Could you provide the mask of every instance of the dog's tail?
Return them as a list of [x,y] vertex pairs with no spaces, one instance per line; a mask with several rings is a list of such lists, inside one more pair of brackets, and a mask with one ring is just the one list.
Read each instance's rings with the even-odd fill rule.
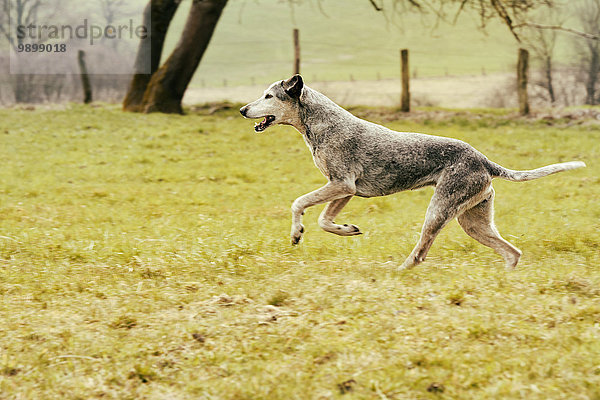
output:
[[488,168],[492,176],[511,181],[517,182],[528,181],[536,179],[560,172],[579,168],[587,166],[583,161],[575,161],[553,164],[532,170],[520,171],[510,170],[490,161]]

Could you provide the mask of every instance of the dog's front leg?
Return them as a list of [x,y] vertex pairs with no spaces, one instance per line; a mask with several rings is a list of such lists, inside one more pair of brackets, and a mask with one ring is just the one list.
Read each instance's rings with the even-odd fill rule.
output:
[[292,205],[292,219],[291,236],[292,244],[297,244],[301,239],[304,232],[304,227],[302,224],[302,216],[306,208],[316,205],[351,196],[355,194],[356,189],[353,181],[330,181],[323,187],[297,198]]

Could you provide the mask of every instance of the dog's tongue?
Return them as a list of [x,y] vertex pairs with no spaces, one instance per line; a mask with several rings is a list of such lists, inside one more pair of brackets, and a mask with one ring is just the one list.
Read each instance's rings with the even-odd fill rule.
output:
[[267,117],[266,117],[259,123],[255,124],[255,126],[254,128],[256,132],[260,132],[264,130],[266,126],[267,122]]
[[266,116],[260,123],[255,124],[255,132],[261,132],[265,130],[269,125],[271,121],[271,120],[270,116]]

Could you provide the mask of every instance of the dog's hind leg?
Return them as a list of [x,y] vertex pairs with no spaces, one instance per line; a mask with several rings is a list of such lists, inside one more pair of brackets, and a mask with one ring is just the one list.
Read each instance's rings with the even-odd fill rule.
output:
[[431,246],[442,228],[463,211],[474,206],[484,199],[491,182],[491,178],[487,172],[475,165],[463,164],[460,169],[456,167],[443,175],[438,182],[427,211],[420,238],[411,253],[398,270],[409,269],[424,261]]
[[493,219],[493,202],[495,193],[493,188],[490,187],[488,195],[484,200],[466,211],[457,218],[460,225],[467,234],[484,245],[493,249],[503,257],[506,263],[506,269],[513,269],[517,264],[521,255],[521,251],[510,243],[501,237],[495,226]]
[[427,210],[425,219],[419,240],[411,253],[404,262],[398,269],[399,270],[409,269],[424,261],[429,250],[437,236],[443,227],[455,217],[455,213],[452,208],[440,209],[439,204],[441,203],[435,199],[435,194]]
[[341,225],[333,223],[335,218],[346,204],[348,203],[353,196],[349,196],[332,201],[326,206],[320,215],[318,222],[320,227],[327,232],[333,233],[342,236],[353,236],[363,234],[356,225],[349,225],[347,224]]

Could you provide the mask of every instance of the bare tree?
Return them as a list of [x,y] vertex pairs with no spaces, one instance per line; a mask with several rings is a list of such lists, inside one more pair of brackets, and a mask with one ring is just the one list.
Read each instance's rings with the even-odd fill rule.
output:
[[[0,0],[0,44],[6,43],[7,51],[2,54],[2,62],[11,65],[13,73],[5,76],[1,88],[3,101],[25,103],[74,99],[79,97],[81,82],[68,76],[76,70],[76,58],[69,54],[37,54],[35,67],[31,63],[31,53],[19,52],[19,46],[33,45],[46,43],[54,38],[49,38],[49,29],[42,29],[47,26],[53,26],[57,19],[63,23],[68,22],[73,28],[83,12],[105,21],[106,26],[116,24],[123,16],[134,15],[135,5],[126,4],[125,0],[96,0],[95,4],[88,3],[78,4],[61,0]],[[112,49],[104,48],[96,48],[97,52],[90,56],[90,74],[94,75],[91,82],[96,98],[113,101],[121,98],[124,94],[129,76],[125,75],[115,75],[115,67],[121,68],[126,65],[116,52],[118,40],[111,40]],[[62,38],[65,43],[76,46],[72,38]],[[112,75],[98,75],[103,71],[110,71]],[[67,3],[71,7],[62,7]],[[24,56],[26,61],[20,61]]]
[[164,64],[153,74],[144,94],[142,107],[144,112],[182,113],[181,100],[197,68],[208,45],[221,14],[228,0],[194,0],[181,37],[176,47]]
[[[67,81],[65,73],[50,72],[46,75],[40,75],[28,73],[19,73],[19,47],[26,44],[43,44],[48,38],[38,35],[23,35],[23,31],[19,32],[19,27],[37,26],[41,20],[52,18],[61,11],[62,0],[0,0],[0,6],[2,10],[0,14],[0,39],[4,39],[8,44],[9,52],[13,52],[13,66],[17,68],[16,72],[8,77],[9,84],[12,90],[12,94],[15,102],[22,103],[57,100],[63,92]],[[47,71],[51,71],[50,66]]]
[[[16,26],[29,26],[37,21],[38,11],[43,4],[43,0],[22,1],[18,0],[2,0],[2,12],[0,15],[0,32],[9,44],[12,51],[18,53],[18,47],[24,43],[24,39],[21,35],[17,35]],[[19,103],[23,102],[27,102],[31,100],[32,85],[35,78],[33,75],[19,74],[13,75],[12,84],[15,101]]]
[[[178,113],[182,113],[181,102],[186,89],[193,76],[208,45],[227,0],[193,0],[191,8],[181,37],[176,47],[163,66],[159,68],[160,57],[167,29],[179,2],[175,0],[168,1],[151,0],[145,11],[145,15],[152,14],[152,24],[150,40],[142,41],[138,50],[137,63],[138,67],[144,62],[150,49],[151,61],[151,74],[136,73],[133,78],[130,87],[123,104],[124,109],[130,111]],[[167,12],[160,12],[161,8]],[[155,15],[161,18],[155,19]]]
[[479,17],[481,27],[485,28],[489,21],[500,19],[506,26],[517,41],[522,41],[516,29],[527,22],[527,16],[532,11],[541,8],[550,8],[554,6],[554,0],[392,0],[390,6],[383,0],[368,0],[377,11],[396,13],[403,13],[412,9],[420,12],[431,13],[437,16],[439,21],[451,22],[455,23],[462,12],[469,11]]
[[[532,50],[535,56],[541,64],[541,69],[543,77],[537,84],[545,90],[546,90],[551,104],[556,103],[556,95],[553,80],[554,58],[554,52],[556,45],[558,30],[545,29],[537,27],[528,27],[522,36],[527,47]],[[537,18],[546,21],[554,26],[562,26],[564,19],[561,15],[561,10],[546,9]]]
[[123,110],[130,111],[138,112],[143,111],[142,105],[145,92],[152,76],[159,68],[162,55],[163,47],[169,26],[176,11],[180,3],[180,0],[150,0],[144,10],[143,21],[143,26],[150,26],[150,34],[144,39],[140,41],[135,63],[135,71],[125,98],[123,102]]
[[[16,52],[18,48],[18,45],[23,44],[23,38],[19,35],[17,35],[16,28],[18,26],[28,26],[35,23],[37,20],[39,10],[43,4],[43,0],[31,0],[27,1],[19,0],[1,0],[2,4],[2,14],[0,14],[0,34],[2,34],[11,46],[12,50]],[[16,29],[14,31],[10,29],[11,25]]]
[[[590,38],[578,38],[574,44],[577,52],[578,64],[580,70],[581,78],[585,84],[586,94],[585,104],[594,105],[599,102],[598,87],[600,71],[600,41]],[[584,0],[575,10],[575,15],[585,32],[587,32],[593,35],[600,36],[600,0]]]

